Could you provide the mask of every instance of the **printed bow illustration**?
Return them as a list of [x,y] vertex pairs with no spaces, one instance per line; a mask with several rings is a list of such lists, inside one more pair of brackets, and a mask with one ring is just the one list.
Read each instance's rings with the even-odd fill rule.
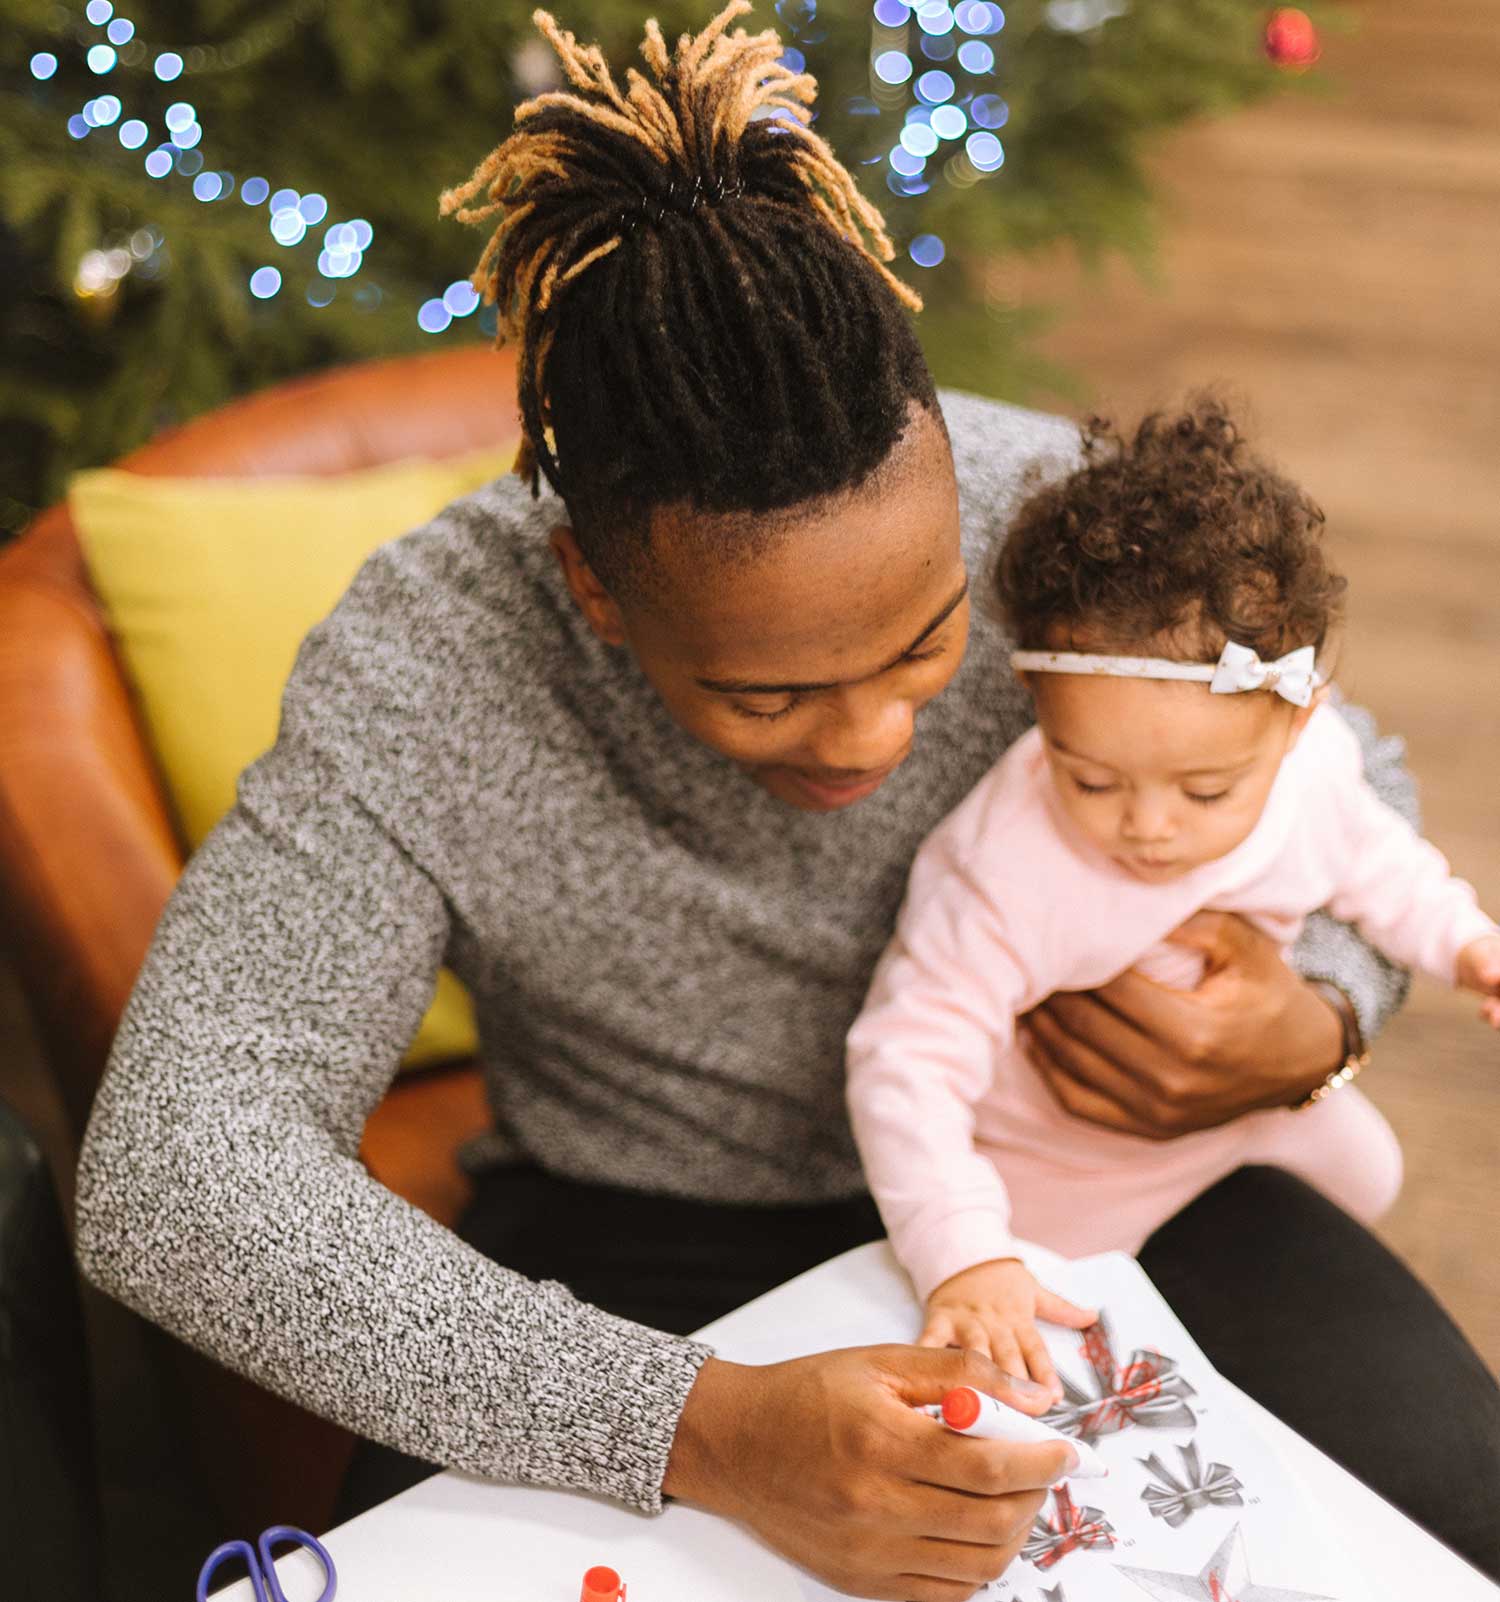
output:
[[1313,646],[1301,647],[1272,662],[1263,662],[1252,649],[1229,641],[1224,647],[1210,684],[1212,693],[1224,694],[1264,689],[1271,690],[1293,704],[1302,707],[1307,706],[1317,685],[1316,652]]
[[1194,1511],[1212,1505],[1243,1505],[1243,1484],[1228,1466],[1213,1461],[1203,1470],[1196,1443],[1177,1447],[1182,1463],[1181,1477],[1175,1476],[1155,1453],[1139,1461],[1160,1483],[1148,1484],[1141,1494],[1152,1516],[1164,1519],[1169,1526],[1176,1528],[1186,1521]]
[[1100,1509],[1075,1505],[1067,1488],[1063,1486],[1053,1491],[1055,1510],[1051,1518],[1038,1516],[1022,1549],[1022,1557],[1042,1570],[1049,1569],[1068,1553],[1082,1548],[1113,1547],[1116,1539],[1113,1528]]
[[1108,1323],[1103,1317],[1084,1333],[1079,1349],[1095,1375],[1099,1395],[1091,1397],[1064,1376],[1064,1400],[1045,1414],[1043,1420],[1063,1432],[1087,1441],[1122,1430],[1132,1424],[1150,1428],[1193,1428],[1197,1418],[1185,1399],[1197,1393],[1178,1371],[1176,1361],[1158,1352],[1137,1348],[1124,1368],[1116,1366]]

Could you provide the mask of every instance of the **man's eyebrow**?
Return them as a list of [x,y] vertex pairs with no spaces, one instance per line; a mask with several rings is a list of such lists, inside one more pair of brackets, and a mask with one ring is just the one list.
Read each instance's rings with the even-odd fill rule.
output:
[[[1215,766],[1179,771],[1176,778],[1232,777],[1253,766],[1257,757],[1253,755],[1240,760]],[[1110,764],[1072,749],[1053,736],[1048,736],[1048,743],[1057,751],[1072,758],[1114,771]]]
[[[724,694],[796,694],[811,693],[836,688],[844,681],[828,681],[813,683],[772,683],[701,678],[694,681],[705,689]],[[907,646],[870,677],[887,671],[915,653],[932,634],[952,615],[969,593],[969,581],[966,575],[963,585]]]

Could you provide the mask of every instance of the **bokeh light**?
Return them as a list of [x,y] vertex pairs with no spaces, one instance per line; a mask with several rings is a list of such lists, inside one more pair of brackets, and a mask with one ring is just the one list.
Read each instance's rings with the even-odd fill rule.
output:
[[968,128],[967,119],[962,109],[954,105],[943,105],[934,109],[931,121],[931,129],[941,138],[951,140],[960,138]]
[[105,75],[113,69],[117,60],[117,52],[113,47],[106,44],[97,44],[89,48],[86,57],[86,63],[90,71],[98,75]]
[[906,83],[912,77],[913,67],[910,58],[901,51],[891,50],[880,53],[874,60],[873,69],[876,77],[888,84],[897,85]]
[[148,125],[140,119],[130,119],[121,124],[118,135],[120,142],[125,148],[133,150],[144,144],[149,135]]
[[192,189],[194,197],[201,202],[210,202],[218,199],[223,191],[223,180],[217,172],[202,172],[194,178]]
[[82,114],[75,113],[69,117],[66,127],[70,136],[76,140],[84,138],[90,130],[90,124]]
[[1000,140],[991,132],[981,130],[970,134],[964,145],[970,162],[982,172],[994,171],[1004,164],[1004,153]]
[[295,210],[283,210],[273,215],[270,224],[270,232],[279,244],[288,247],[298,244],[306,234],[306,223]]
[[111,126],[118,120],[122,109],[122,104],[119,98],[113,95],[106,95],[98,97],[84,107],[84,117],[92,126],[99,127]]
[[46,81],[54,75],[58,66],[58,58],[50,52],[38,52],[30,58],[30,70],[33,77],[39,81]]
[[173,170],[173,157],[166,148],[159,147],[148,154],[144,163],[147,174],[154,179],[163,179]]
[[444,306],[454,318],[463,317],[472,313],[480,303],[480,296],[468,280],[457,280],[449,285],[442,298]]
[[113,45],[121,46],[129,42],[134,37],[135,27],[132,21],[122,17],[111,20],[106,30],[106,36]]
[[169,132],[175,132],[186,128],[196,122],[196,109],[192,104],[185,102],[173,102],[166,110],[163,117],[164,123]]
[[945,0],[926,0],[917,11],[916,16],[919,27],[924,33],[939,35],[951,32],[955,23],[954,13]]
[[249,280],[250,291],[257,299],[267,299],[278,293],[282,284],[282,275],[276,267],[267,265],[259,268],[252,274]]
[[970,105],[969,112],[973,123],[978,127],[992,129],[1003,127],[1008,120],[1008,105],[999,95],[985,94],[976,97]]
[[930,105],[950,100],[955,91],[954,79],[947,73],[938,69],[922,73],[915,86],[915,91],[919,99]]
[[911,154],[924,159],[938,150],[939,140],[929,125],[913,122],[903,128],[900,138],[900,145]]
[[916,264],[925,268],[931,268],[940,264],[945,257],[945,248],[941,239],[933,234],[920,234],[913,238],[908,248],[910,257]]
[[317,193],[310,193],[299,198],[295,204],[299,213],[308,225],[315,225],[323,221],[328,211],[328,205],[325,197]]
[[424,302],[417,315],[418,326],[425,332],[432,334],[442,333],[451,324],[452,316],[441,298],[433,298]]
[[158,54],[154,63],[154,73],[158,80],[164,82],[174,82],[182,73],[184,64],[183,59],[178,53],[169,51]]
[[992,71],[994,66],[994,53],[991,47],[981,40],[971,39],[965,41],[959,48],[957,53],[960,64],[966,71],[975,74],[983,74]]
[[910,14],[910,10],[904,0],[875,0],[873,11],[876,21],[886,27],[899,27],[905,24]]
[[270,191],[269,183],[264,177],[247,178],[241,186],[240,194],[243,202],[248,205],[260,205],[266,198]]
[[922,173],[925,167],[925,158],[908,150],[904,145],[899,144],[890,151],[888,158],[891,169],[906,177],[914,177]]
[[113,14],[113,7],[112,0],[90,0],[85,9],[85,16],[90,23],[100,27],[110,20]]

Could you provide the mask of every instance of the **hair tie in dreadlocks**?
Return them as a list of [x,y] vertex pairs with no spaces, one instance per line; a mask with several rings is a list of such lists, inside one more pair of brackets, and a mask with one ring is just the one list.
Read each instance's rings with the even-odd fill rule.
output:
[[[728,29],[750,0],[732,0],[700,33],[682,36],[670,52],[655,20],[645,25],[644,72],[632,67],[618,84],[598,47],[582,45],[542,10],[533,19],[559,56],[568,84],[519,106],[512,134],[440,202],[442,214],[495,225],[471,280],[498,312],[497,341],[519,344],[518,384],[524,445],[516,469],[536,487],[541,474],[565,498],[581,543],[591,520],[639,528],[650,508],[676,499],[710,510],[778,507],[859,482],[900,437],[912,398],[936,412],[930,377],[901,308],[920,309],[920,299],[884,265],[895,253],[880,216],[809,123],[816,82],[784,65],[777,33]],[[568,291],[587,275],[587,295]]]

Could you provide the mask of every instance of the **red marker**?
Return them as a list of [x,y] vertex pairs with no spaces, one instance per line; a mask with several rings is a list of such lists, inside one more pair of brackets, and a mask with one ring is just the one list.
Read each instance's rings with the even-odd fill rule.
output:
[[616,1571],[603,1565],[590,1568],[583,1577],[580,1602],[626,1602],[626,1586]]
[[1064,1477],[1089,1478],[1106,1476],[1109,1471],[1102,1459],[1087,1443],[1067,1436],[1041,1420],[1032,1418],[971,1387],[963,1386],[950,1390],[944,1397],[938,1415],[949,1429],[973,1436],[1022,1443],[1061,1442],[1072,1447],[1079,1459],[1078,1467]]

